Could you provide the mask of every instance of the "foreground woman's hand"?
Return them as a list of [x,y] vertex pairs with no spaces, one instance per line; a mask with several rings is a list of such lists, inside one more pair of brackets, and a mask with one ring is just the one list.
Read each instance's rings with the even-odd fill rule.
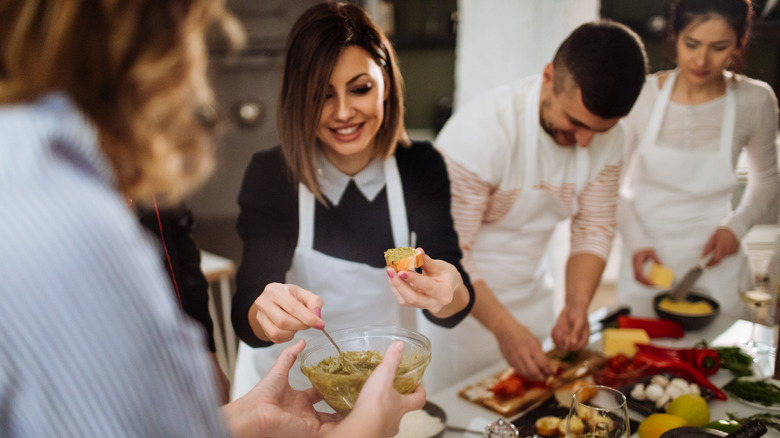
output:
[[391,267],[386,268],[391,289],[397,301],[400,305],[429,310],[436,318],[446,318],[453,315],[466,307],[469,301],[469,293],[463,282],[460,274],[455,266],[442,260],[436,260],[424,254],[421,274],[414,271],[405,271],[397,272]]
[[304,348],[306,342],[302,341],[284,349],[274,365],[258,384],[242,397],[224,406],[221,411],[229,430],[234,437],[266,437],[270,436],[289,437],[308,437],[321,436],[330,431],[336,426],[335,422],[341,416],[314,411],[313,405],[323,398],[312,387],[304,391],[296,391],[289,385],[288,378],[289,371],[295,362],[297,356]]
[[420,409],[425,405],[426,393],[422,386],[418,386],[412,394],[403,395],[398,393],[393,386],[396,370],[401,360],[404,346],[403,342],[397,340],[386,351],[382,362],[373,372],[361,390],[353,410],[337,427],[327,435],[332,438],[353,436],[370,437],[391,437],[398,433],[401,417],[407,412]]
[[266,286],[264,290],[250,307],[249,316],[249,321],[255,335],[262,340],[278,343],[289,341],[293,338],[296,332],[310,328],[324,329],[324,323],[321,318],[322,298],[305,289],[292,284],[271,283]]

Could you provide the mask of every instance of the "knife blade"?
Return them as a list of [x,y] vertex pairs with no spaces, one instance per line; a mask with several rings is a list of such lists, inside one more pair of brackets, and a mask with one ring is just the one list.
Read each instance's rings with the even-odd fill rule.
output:
[[616,323],[618,317],[621,316],[630,314],[630,306],[620,306],[616,308],[606,310],[606,315],[602,317],[602,313],[594,312],[589,319],[591,335],[600,332]]

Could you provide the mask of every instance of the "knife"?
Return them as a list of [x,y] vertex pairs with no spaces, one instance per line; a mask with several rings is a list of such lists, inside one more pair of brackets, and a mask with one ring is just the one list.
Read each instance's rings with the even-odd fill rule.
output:
[[603,312],[595,312],[589,317],[590,331],[592,335],[612,326],[616,323],[619,316],[630,315],[630,306],[620,306],[612,309],[606,309],[606,315],[602,317]]

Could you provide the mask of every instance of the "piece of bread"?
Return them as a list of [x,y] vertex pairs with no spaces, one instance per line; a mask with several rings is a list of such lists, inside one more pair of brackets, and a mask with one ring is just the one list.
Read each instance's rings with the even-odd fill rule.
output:
[[536,433],[540,435],[547,436],[554,435],[557,433],[557,429],[561,420],[559,417],[553,416],[545,416],[538,419],[535,423]]
[[567,428],[567,424],[570,423],[569,427],[569,431],[571,435],[579,435],[583,433],[585,426],[582,420],[578,416],[574,415],[573,416],[567,417],[561,420],[558,426],[558,435],[562,437],[566,437]]
[[397,271],[412,270],[420,267],[423,263],[423,251],[420,249],[416,249],[408,247],[399,247],[397,248],[389,249],[383,253],[388,267],[392,267]]

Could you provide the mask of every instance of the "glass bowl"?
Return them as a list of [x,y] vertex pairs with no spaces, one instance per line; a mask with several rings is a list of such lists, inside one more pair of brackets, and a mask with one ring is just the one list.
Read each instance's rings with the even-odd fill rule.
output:
[[367,326],[337,330],[329,333],[352,366],[345,366],[333,344],[322,334],[308,342],[298,359],[301,371],[323,397],[324,401],[339,414],[345,415],[351,411],[363,385],[373,370],[380,362],[387,348],[394,342],[399,340],[405,343],[402,360],[396,372],[394,387],[401,394],[411,393],[417,388],[431,359],[431,345],[429,339],[418,332],[394,326]]

